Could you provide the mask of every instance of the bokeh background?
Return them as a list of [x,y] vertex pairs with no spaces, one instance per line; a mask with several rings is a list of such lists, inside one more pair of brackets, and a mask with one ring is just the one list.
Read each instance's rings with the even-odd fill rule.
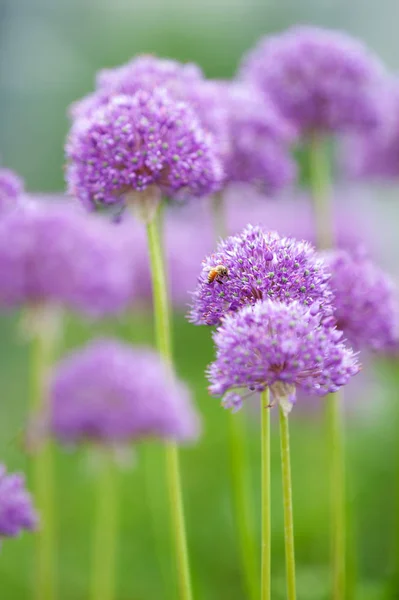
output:
[[[63,145],[68,126],[66,108],[71,102],[91,90],[96,69],[122,63],[137,53],[153,53],[182,61],[197,61],[209,77],[233,77],[241,55],[263,34],[301,22],[343,29],[360,37],[379,54],[393,73],[399,68],[398,6],[395,0],[366,3],[362,0],[263,0],[184,0],[0,0],[0,157],[3,164],[20,172],[31,192],[54,192],[63,190]],[[399,372],[394,360],[369,360],[361,376],[347,390],[348,483],[353,525],[349,542],[358,550],[353,572],[357,581],[351,589],[358,600],[399,599],[399,584],[394,584],[394,548],[399,539],[397,481],[399,477]],[[204,419],[204,436],[199,444],[182,452],[187,520],[196,597],[206,600],[243,600],[229,490],[229,465],[226,441],[227,422],[218,402],[207,395],[203,372],[213,353],[209,330],[188,325],[182,312],[175,317],[174,340],[178,371],[191,385]],[[118,600],[168,600],[176,597],[172,574],[173,566],[163,508],[163,480],[149,499],[146,491],[145,464],[154,467],[161,461],[159,447],[139,449],[118,475],[121,489]],[[327,600],[329,545],[327,451],[321,401],[305,408],[297,406],[292,417],[292,456],[299,600]],[[57,510],[59,518],[60,566],[60,600],[86,600],[90,561],[92,510],[95,494],[96,466],[87,451],[57,453]],[[19,439],[24,426],[28,391],[28,350],[18,327],[20,315],[0,315],[0,459],[11,469],[30,470]],[[355,230],[366,221],[368,241],[378,262],[399,279],[398,249],[399,186],[348,186],[340,182],[338,194],[351,198],[352,213],[345,226]],[[6,600],[29,599],[33,541],[29,535],[3,545],[0,556],[0,597]],[[151,317],[134,313],[112,322],[92,324],[68,318],[64,350],[78,345],[96,333],[115,333],[133,342],[153,343]],[[273,600],[284,598],[284,559],[278,437],[274,430],[272,478],[273,488]],[[255,521],[259,524],[259,431],[256,406],[248,410]],[[289,219],[300,217],[300,206],[282,204],[279,210],[275,200],[272,211],[289,212]],[[157,534],[150,527],[149,505],[158,513]]]

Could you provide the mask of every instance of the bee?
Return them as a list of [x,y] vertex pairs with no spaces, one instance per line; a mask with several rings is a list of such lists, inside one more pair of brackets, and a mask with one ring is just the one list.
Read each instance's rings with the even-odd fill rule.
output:
[[218,266],[212,268],[209,273],[208,276],[208,284],[210,284],[216,281],[221,284],[223,283],[222,279],[226,277],[228,277],[228,268],[223,265],[216,265]]

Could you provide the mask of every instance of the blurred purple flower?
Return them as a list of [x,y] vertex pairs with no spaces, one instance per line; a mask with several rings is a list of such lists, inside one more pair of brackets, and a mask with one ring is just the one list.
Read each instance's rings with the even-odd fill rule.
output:
[[343,250],[332,251],[325,254],[325,259],[332,275],[330,282],[334,297],[335,316],[337,320],[337,328],[342,331],[350,343],[358,349],[368,349],[381,352],[393,350],[398,348],[399,338],[399,307],[397,290],[392,280],[359,248],[356,252],[349,253]]
[[25,304],[56,304],[93,316],[99,316],[120,311],[128,305],[132,294],[132,258],[128,252],[130,247],[114,226],[65,202],[54,204],[32,201],[23,207],[4,216],[0,222],[0,306],[7,308]]
[[[266,232],[259,227],[248,225],[240,235],[232,236],[220,242],[215,253],[205,258],[193,298],[189,319],[196,324],[217,325],[226,313],[238,310],[248,304],[254,304],[266,298],[287,302],[298,300],[306,306],[316,305],[322,307],[326,314],[330,313],[332,296],[329,286],[329,274],[323,262],[316,254],[312,246],[306,242],[299,242],[291,238],[282,238],[275,232]],[[208,281],[209,274],[218,264],[227,267],[228,274],[220,280]]]
[[161,359],[153,350],[138,347],[134,348],[111,339],[93,341],[82,349],[65,358],[56,368],[50,388],[52,429],[57,438],[66,443],[70,443],[88,440],[110,443],[137,441],[147,437],[157,437],[182,441],[188,441],[196,438],[199,431],[198,417],[192,405],[188,388],[169,374]]
[[88,119],[78,119],[72,127],[66,147],[68,160],[67,179],[70,193],[77,196],[89,208],[97,205],[121,203],[128,192],[140,192],[153,187],[168,196],[185,195],[197,196],[206,195],[220,188],[223,176],[221,164],[217,158],[211,139],[200,126],[194,113],[186,104],[172,100],[165,90],[157,88],[151,93],[140,91],[133,96],[114,96],[107,105],[97,110]]
[[399,175],[399,79],[394,79],[389,87],[389,94],[390,104],[384,112],[383,121],[380,127],[367,134],[350,135],[345,141],[342,154],[343,158],[343,170],[352,177],[368,179],[397,179]]
[[31,497],[25,487],[25,479],[23,475],[17,474],[7,474],[5,466],[0,463],[0,539],[4,537],[17,537],[22,530],[33,530],[37,527],[38,519],[32,503]]
[[361,42],[342,32],[307,26],[296,26],[282,33],[262,38],[255,47],[245,58],[241,70],[241,77],[259,86],[262,91],[270,95],[285,116],[290,120],[305,134],[313,131],[340,132],[352,130],[368,131],[379,124],[381,116],[381,91],[385,84],[387,76],[380,62]]
[[251,306],[246,306],[236,313],[226,315],[221,325],[213,335],[216,348],[216,360],[210,366],[207,373],[210,383],[210,393],[216,396],[224,396],[223,405],[234,410],[240,409],[243,399],[242,392],[260,392],[269,386],[274,401],[281,403],[284,410],[288,412],[295,401],[296,387],[300,388],[306,392],[320,396],[336,391],[358,372],[360,367],[353,352],[341,342],[342,333],[331,327],[325,326],[320,322],[320,314],[314,314],[312,310],[297,301],[288,304],[266,300]]
[[24,182],[16,173],[11,170],[4,168],[0,168],[0,214],[13,208],[18,205],[24,192]]
[[242,182],[255,183],[270,192],[275,192],[294,180],[296,172],[295,164],[289,153],[288,145],[293,141],[295,133],[293,129],[280,113],[269,97],[262,95],[258,89],[252,86],[235,82],[225,82],[221,92],[225,97],[225,102],[228,108],[229,138],[229,150],[225,158],[226,181],[231,182]]

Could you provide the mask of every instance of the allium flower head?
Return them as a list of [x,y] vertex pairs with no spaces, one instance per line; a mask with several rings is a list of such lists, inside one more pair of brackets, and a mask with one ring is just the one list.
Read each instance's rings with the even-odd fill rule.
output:
[[332,276],[330,282],[334,297],[335,316],[337,320],[337,328],[341,330],[352,345],[358,349],[369,349],[382,352],[391,350],[399,344],[399,324],[398,297],[396,288],[389,276],[373,263],[363,250],[359,249],[351,253],[343,250],[333,251],[326,253],[326,260]]
[[199,66],[193,63],[183,64],[173,60],[161,59],[151,55],[139,55],[121,66],[100,70],[96,77],[96,92],[87,96],[81,100],[74,103],[71,107],[70,113],[73,119],[89,116],[96,108],[107,103],[114,95],[133,95],[142,90],[150,92],[159,87],[166,88],[172,97],[179,100],[185,100],[187,90],[191,89],[205,79]]
[[225,84],[225,92],[229,121],[229,150],[226,160],[226,176],[228,181],[256,183],[270,192],[276,191],[293,181],[295,174],[295,164],[289,153],[288,147],[294,136],[294,130],[280,113],[269,97],[262,95],[258,89],[249,85],[235,82]]
[[131,297],[131,283],[132,257],[128,254],[125,241],[112,225],[65,202],[51,204],[43,201],[30,203],[16,211],[9,212],[0,221],[0,307],[14,307],[23,304],[35,304],[48,303],[65,306],[73,310],[96,316],[120,311],[127,306]]
[[88,440],[109,443],[136,441],[146,437],[158,437],[183,441],[195,438],[198,432],[198,419],[191,402],[189,391],[185,385],[168,374],[158,354],[147,348],[134,348],[109,338],[93,342],[63,360],[56,369],[50,389],[51,405],[51,423],[54,434],[64,442],[76,442]]
[[367,134],[363,133],[353,135],[346,139],[343,151],[344,162],[343,167],[346,172],[358,178],[373,179],[397,179],[399,175],[399,80],[395,79],[389,83],[388,91],[390,104],[384,112],[384,118],[380,127]]
[[32,502],[30,495],[25,488],[25,480],[22,474],[7,474],[5,466],[0,464],[0,539],[3,537],[15,537],[23,530],[32,530],[36,528],[38,520]]
[[22,179],[17,174],[10,170],[5,168],[0,168],[0,215],[5,211],[15,207],[19,202],[24,190],[24,184]]
[[285,116],[304,132],[317,131],[335,132],[353,130],[369,130],[377,125],[380,119],[380,110],[379,103],[381,88],[385,78],[384,70],[375,57],[358,41],[344,33],[313,27],[301,26],[290,29],[286,32],[261,39],[256,46],[245,58],[241,73],[244,78],[251,81],[263,91],[270,94]]
[[199,66],[193,63],[183,64],[175,61],[147,55],[139,55],[120,67],[102,70],[98,74],[96,80],[96,91],[72,105],[70,113],[73,119],[88,117],[99,107],[108,103],[113,96],[120,95],[132,96],[141,90],[151,93],[158,87],[164,88],[175,101],[182,101],[190,105],[194,110],[202,128],[207,132],[211,132],[214,137],[214,142],[217,146],[219,154],[223,154],[226,150],[227,144],[227,113],[224,100],[217,82],[206,80]]
[[274,401],[280,402],[283,409],[288,412],[295,400],[295,392],[298,387],[309,393],[321,396],[335,391],[348,382],[350,378],[358,372],[359,368],[355,355],[341,342],[342,334],[334,328],[320,324],[320,314],[313,315],[311,310],[296,300],[288,305],[277,301],[265,300],[253,306],[247,306],[236,313],[227,315],[213,336],[216,346],[216,361],[210,365],[207,375],[210,381],[210,393],[217,396],[226,395],[223,402],[224,406],[236,410],[240,408],[243,398],[239,391],[262,391],[269,386]]
[[[267,298],[289,303],[295,300],[306,306],[322,307],[325,314],[329,313],[332,296],[329,286],[329,274],[322,260],[318,258],[312,246],[306,242],[299,242],[291,238],[282,238],[275,232],[265,232],[261,228],[248,225],[240,235],[230,237],[220,242],[215,253],[205,259],[203,265],[197,288],[193,295],[193,301],[189,319],[196,324],[217,325],[226,313],[238,310],[248,304],[253,304]],[[209,273],[219,265],[227,267],[228,274],[209,283]]]
[[125,194],[136,191],[140,192],[154,186],[170,197],[182,193],[194,196],[206,195],[220,188],[223,175],[221,165],[216,156],[211,139],[200,126],[195,115],[186,104],[172,100],[165,90],[156,88],[153,92],[138,91],[134,96],[114,96],[105,107],[101,107],[87,119],[78,119],[71,130],[66,149],[69,162],[67,177],[70,192],[78,197],[89,207],[99,204],[112,204],[120,202]]

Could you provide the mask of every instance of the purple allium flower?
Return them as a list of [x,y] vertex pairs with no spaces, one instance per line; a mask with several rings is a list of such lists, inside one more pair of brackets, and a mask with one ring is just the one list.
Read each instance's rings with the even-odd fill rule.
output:
[[[318,257],[310,244],[304,241],[299,242],[291,238],[282,238],[275,232],[265,232],[261,228],[248,225],[240,235],[230,237],[220,242],[215,253],[203,260],[202,272],[199,278],[197,289],[194,293],[189,320],[196,324],[216,325],[226,313],[238,310],[248,304],[254,304],[263,299],[279,300],[287,303],[296,300],[307,306],[316,305],[323,308],[326,314],[332,311],[330,306],[332,295],[329,286],[329,274],[322,260]],[[226,267],[228,274],[209,283],[209,273],[219,265]]]
[[5,466],[0,463],[0,539],[3,537],[16,537],[24,529],[29,530],[33,530],[37,527],[38,520],[31,498],[25,487],[25,479],[23,475],[17,474],[7,474]]
[[282,116],[270,98],[261,94],[257,88],[240,83],[226,83],[224,92],[228,109],[229,125],[229,139],[230,145],[226,160],[226,177],[228,181],[256,183],[270,192],[276,191],[293,181],[296,171],[294,162],[289,153],[288,147],[294,136],[294,130]]
[[50,388],[52,429],[57,438],[65,442],[75,442],[88,440],[112,443],[134,441],[147,437],[157,437],[182,441],[193,439],[198,435],[198,418],[192,405],[189,390],[181,381],[175,379],[169,374],[160,357],[151,349],[130,346],[111,339],[93,341],[82,349],[65,358],[56,368]]
[[382,352],[391,350],[399,345],[399,316],[398,297],[396,288],[389,276],[376,265],[365,253],[361,248],[351,253],[343,250],[331,251],[325,254],[326,262],[332,275],[330,282],[334,297],[335,316],[337,320],[337,328],[342,331],[350,343],[358,349],[369,349]]
[[98,74],[96,80],[96,91],[72,105],[70,113],[73,119],[88,117],[99,107],[108,103],[111,98],[117,95],[133,96],[140,91],[152,92],[159,87],[166,89],[171,98],[187,103],[194,109],[202,128],[212,133],[214,137],[214,142],[222,154],[226,151],[227,139],[227,112],[217,83],[205,79],[200,67],[192,63],[184,64],[175,61],[147,55],[139,55],[120,67],[102,70]]
[[46,303],[61,305],[89,315],[96,316],[120,311],[128,305],[132,292],[132,258],[128,252],[130,248],[114,226],[67,203],[52,204],[43,202],[31,202],[19,210],[8,213],[0,221],[0,307],[12,307],[27,303],[31,305]]
[[351,135],[346,139],[342,153],[344,161],[343,168],[346,173],[357,178],[372,179],[397,179],[399,175],[399,79],[394,79],[388,89],[390,104],[384,112],[384,117],[381,127],[377,128],[370,133],[364,134]]
[[20,199],[24,192],[24,184],[22,179],[15,173],[11,170],[4,168],[0,168],[0,214],[7,210],[13,208],[19,204]]
[[203,131],[190,107],[183,103],[172,100],[164,89],[156,89],[151,93],[140,91],[133,96],[115,96],[103,107],[94,112],[89,119],[78,119],[73,126],[67,144],[67,155],[69,162],[67,177],[70,192],[80,198],[86,206],[118,203],[129,192],[141,192],[153,186],[169,196],[175,196],[179,193],[196,196],[206,195],[220,188],[223,176],[221,165],[215,154],[211,138]]
[[285,116],[304,132],[319,131],[333,132],[353,130],[367,131],[376,126],[380,119],[380,107],[381,89],[384,85],[386,75],[379,61],[362,43],[342,32],[306,26],[299,26],[282,33],[261,39],[253,50],[246,56],[241,71],[241,76],[259,86],[261,90],[269,94]]
[[111,98],[116,95],[126,95],[131,96],[142,90],[150,92],[159,87],[167,89],[171,96],[178,100],[186,100],[186,92],[205,80],[200,67],[193,63],[183,64],[173,60],[159,58],[149,55],[139,55],[128,62],[118,67],[100,70],[96,77],[96,91],[71,105],[70,114],[73,119],[90,116],[98,107],[108,103]]
[[284,410],[289,411],[295,399],[296,388],[298,387],[309,393],[320,396],[336,391],[358,372],[360,367],[352,350],[346,348],[341,339],[343,333],[320,323],[320,314],[314,315],[310,309],[296,300],[290,304],[269,300],[265,300],[252,306],[247,306],[236,313],[226,315],[221,325],[213,335],[216,346],[216,360],[210,366],[207,373],[210,383],[210,393],[216,396],[224,396],[223,405],[234,410],[240,408],[243,399],[240,391],[261,391],[269,386],[274,401],[280,402]]

